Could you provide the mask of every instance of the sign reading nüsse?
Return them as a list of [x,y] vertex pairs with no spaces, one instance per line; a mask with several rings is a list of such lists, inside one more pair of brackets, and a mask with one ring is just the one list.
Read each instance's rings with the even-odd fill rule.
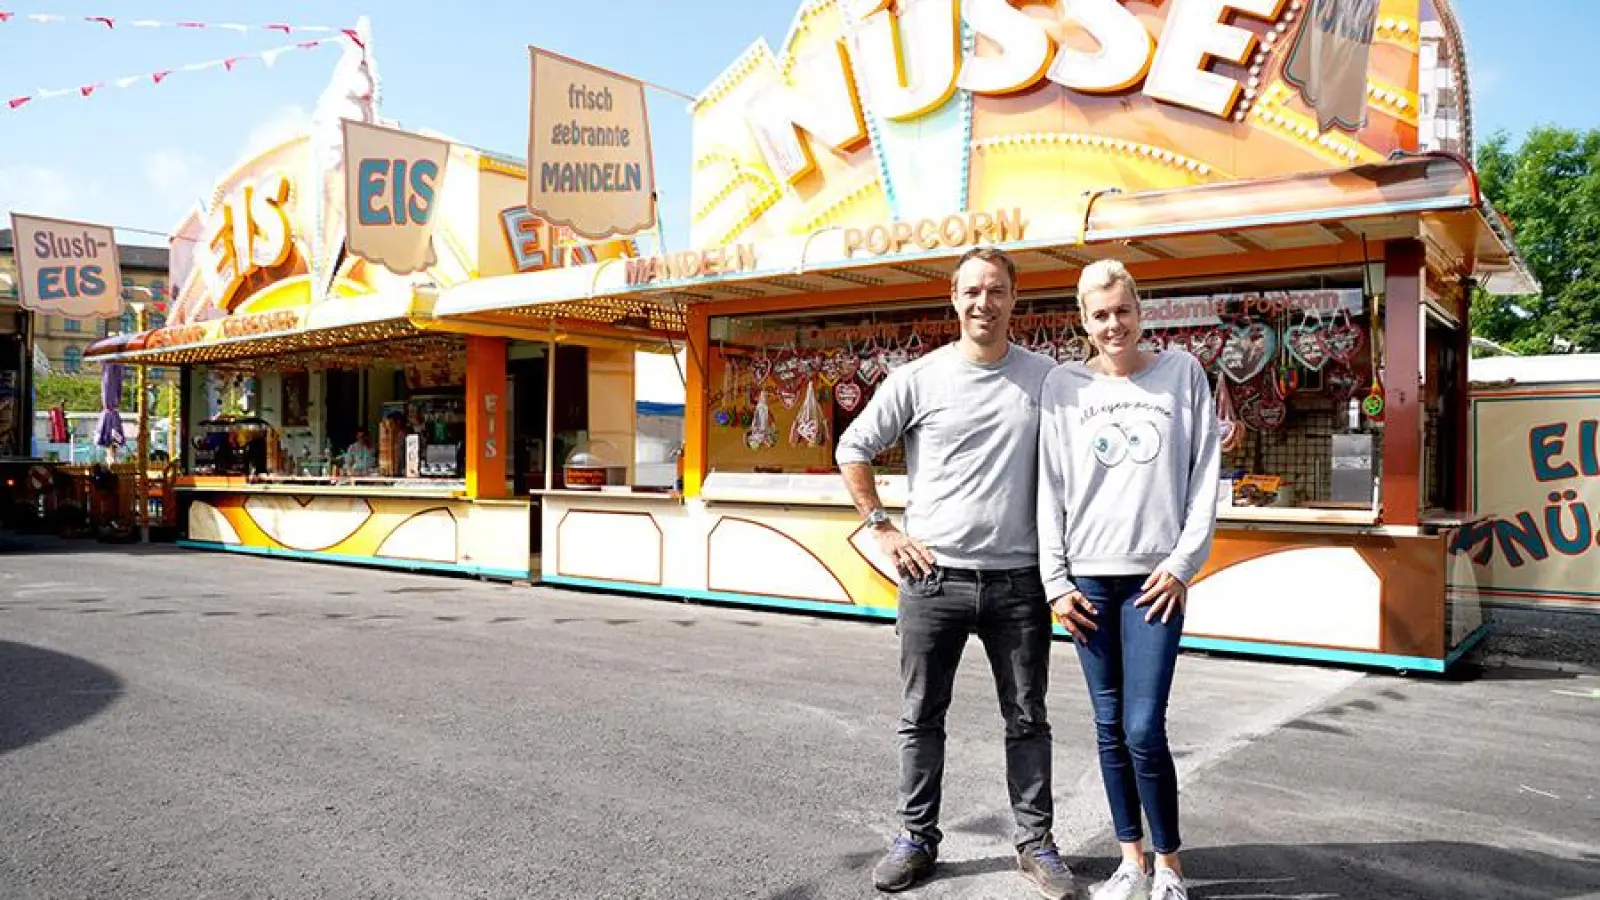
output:
[[536,48],[530,48],[532,77],[529,143],[528,210],[534,215],[591,240],[643,231],[655,225],[654,179],[643,85],[638,81]]

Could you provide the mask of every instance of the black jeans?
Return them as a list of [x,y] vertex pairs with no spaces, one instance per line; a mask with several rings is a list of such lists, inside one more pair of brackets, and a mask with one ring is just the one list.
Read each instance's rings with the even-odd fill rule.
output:
[[1037,567],[992,572],[936,568],[931,576],[901,579],[897,630],[900,636],[903,703],[899,734],[901,741],[901,814],[907,833],[936,846],[943,837],[938,827],[945,756],[945,721],[957,669],[969,634],[976,633],[984,645],[994,678],[1005,729],[1007,787],[1016,822],[1015,844],[1024,851],[1050,839],[1053,820],[1051,733],[1046,708],[1051,640],[1051,616]]

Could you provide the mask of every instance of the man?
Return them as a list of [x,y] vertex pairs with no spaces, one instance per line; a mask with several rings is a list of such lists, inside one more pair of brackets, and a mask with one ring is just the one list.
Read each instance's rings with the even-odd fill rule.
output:
[[[942,835],[938,827],[945,751],[945,720],[957,668],[969,634],[976,631],[988,655],[1005,723],[1007,784],[1015,820],[1020,871],[1049,898],[1075,897],[1076,880],[1057,852],[1052,835],[1051,738],[1046,709],[1052,619],[1038,570],[1036,508],[1038,404],[1042,384],[1055,361],[1008,342],[1008,324],[1016,299],[1016,267],[1000,249],[977,248],[963,255],[952,276],[951,299],[960,324],[960,339],[898,369],[885,380],[863,412],[840,437],[836,458],[851,496],[879,546],[900,572],[898,625],[902,686],[900,812],[905,830],[873,871],[874,883],[883,892],[909,889],[932,873]],[[874,485],[872,459],[904,438],[910,487],[903,533],[883,511]]]

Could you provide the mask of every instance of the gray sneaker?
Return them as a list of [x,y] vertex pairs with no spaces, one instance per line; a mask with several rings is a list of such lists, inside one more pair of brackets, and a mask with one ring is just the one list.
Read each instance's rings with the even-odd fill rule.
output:
[[1151,900],[1151,879],[1137,864],[1125,860],[1108,880],[1096,888],[1092,894],[1093,900]]
[[1188,894],[1186,886],[1182,878],[1168,868],[1157,868],[1152,884],[1151,895],[1151,900],[1188,900]]
[[1046,843],[1035,848],[1019,853],[1019,870],[1047,900],[1077,900],[1080,896],[1078,882],[1053,843]]
[[923,841],[903,835],[896,838],[890,849],[875,867],[873,871],[873,883],[878,890],[886,892],[906,891],[933,873],[937,850]]

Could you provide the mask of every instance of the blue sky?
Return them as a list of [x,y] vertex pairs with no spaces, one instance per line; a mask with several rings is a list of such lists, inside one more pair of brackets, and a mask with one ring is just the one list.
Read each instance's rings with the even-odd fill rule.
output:
[[[138,29],[19,21],[21,14],[106,15],[118,18],[349,25],[363,12],[371,17],[384,95],[384,114],[408,126],[433,128],[466,143],[520,156],[526,151],[528,44],[532,43],[693,94],[707,85],[757,37],[780,43],[800,0],[612,0],[606,3],[504,2],[350,2],[343,0],[209,3],[192,0],[0,0],[0,8],[20,14],[0,27],[0,101],[41,88],[62,88],[273,48],[294,41],[276,33]],[[164,82],[31,103],[16,112],[0,107],[0,223],[12,208],[164,232],[253,144],[296,127],[309,114],[339,52],[332,47],[283,55],[271,70],[254,60],[232,71],[177,72]],[[1541,122],[1579,128],[1600,127],[1600,103],[1594,90],[1593,36],[1600,33],[1600,0],[1455,0],[1466,27],[1479,136],[1500,128],[1518,134]],[[690,140],[684,101],[654,91],[649,96],[660,195],[669,245],[681,247],[686,237]],[[147,242],[153,239],[125,233],[125,240]]]

